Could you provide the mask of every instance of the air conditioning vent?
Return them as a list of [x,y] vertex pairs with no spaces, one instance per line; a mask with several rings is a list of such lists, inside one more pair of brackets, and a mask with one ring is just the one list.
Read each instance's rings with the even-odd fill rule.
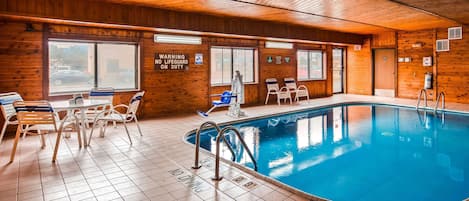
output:
[[445,39],[441,40],[436,40],[436,51],[439,52],[445,51],[449,51],[449,41],[448,39]]
[[452,40],[455,39],[462,39],[462,27],[450,27],[452,28],[448,28],[448,39]]

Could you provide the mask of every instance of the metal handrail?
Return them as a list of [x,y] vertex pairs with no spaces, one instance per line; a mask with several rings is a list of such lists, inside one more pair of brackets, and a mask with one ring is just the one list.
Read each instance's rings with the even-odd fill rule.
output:
[[445,94],[444,92],[440,92],[437,98],[434,109],[434,112],[436,112],[438,108],[438,104],[440,100],[441,97],[441,101],[442,109],[445,109]]
[[416,107],[417,111],[419,108],[420,103],[422,95],[422,94],[424,95],[424,99],[425,107],[429,106],[427,104],[427,96],[426,89],[421,89],[419,93],[418,100]]
[[[196,132],[195,153],[195,159],[193,169],[198,169],[202,167],[199,164],[200,136],[200,132],[205,129],[212,128],[209,126],[214,126],[217,131],[217,148],[218,146],[218,141],[220,141],[220,138],[219,140],[218,136],[221,130],[219,126],[215,122],[211,121],[207,121],[202,124]],[[225,137],[223,136],[221,136],[221,138],[224,142],[225,144],[228,148],[232,155],[232,161],[235,161],[236,157],[236,156],[232,148],[227,142]]]
[[235,133],[239,139],[244,149],[246,150],[254,165],[254,170],[257,171],[257,163],[253,156],[251,151],[250,150],[247,146],[244,140],[241,136],[240,133],[235,127],[231,126],[228,126],[224,128],[218,133],[216,140],[216,146],[215,171],[215,175],[212,179],[212,180],[216,180],[218,181],[222,179],[219,174],[220,158],[220,146],[219,144],[220,140],[224,134],[224,133],[228,131],[232,131],[235,132]]

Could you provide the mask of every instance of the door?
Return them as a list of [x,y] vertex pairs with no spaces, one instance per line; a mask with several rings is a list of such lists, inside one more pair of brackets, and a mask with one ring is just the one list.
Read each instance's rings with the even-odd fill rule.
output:
[[343,93],[343,87],[344,89],[343,83],[344,77],[343,79],[344,65],[344,49],[342,48],[336,48],[334,49],[333,50],[333,76],[332,74],[333,82],[333,93]]
[[375,96],[381,96],[394,97],[395,91],[395,67],[396,63],[395,58],[395,49],[375,49],[374,52],[373,65],[374,63],[374,92]]

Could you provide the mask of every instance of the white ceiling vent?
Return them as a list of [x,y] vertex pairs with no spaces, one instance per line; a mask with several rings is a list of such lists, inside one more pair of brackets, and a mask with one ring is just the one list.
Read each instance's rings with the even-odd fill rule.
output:
[[462,27],[450,27],[452,28],[448,28],[448,39],[452,40],[455,39],[462,39]]
[[444,39],[440,40],[436,40],[436,51],[439,52],[445,51],[449,51],[449,40],[447,39]]

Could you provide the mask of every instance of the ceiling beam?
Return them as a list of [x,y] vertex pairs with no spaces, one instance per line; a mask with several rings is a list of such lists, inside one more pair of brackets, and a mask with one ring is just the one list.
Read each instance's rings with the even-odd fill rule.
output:
[[458,20],[445,16],[441,15],[441,14],[424,9],[407,3],[397,0],[388,0],[388,1],[404,6],[420,12],[428,14],[442,19],[448,20],[454,22],[458,24],[465,25],[464,23],[458,21]]
[[270,8],[278,9],[286,11],[304,14],[314,16],[326,18],[334,20],[336,20],[354,23],[370,26],[387,29],[389,29],[389,31],[400,31],[399,29],[391,28],[393,27],[388,27],[380,25],[374,24],[358,21],[335,17],[317,14],[316,13],[308,12],[297,10],[286,8],[276,6],[268,5],[257,3],[247,1],[243,0],[230,0],[232,1],[258,6]]

